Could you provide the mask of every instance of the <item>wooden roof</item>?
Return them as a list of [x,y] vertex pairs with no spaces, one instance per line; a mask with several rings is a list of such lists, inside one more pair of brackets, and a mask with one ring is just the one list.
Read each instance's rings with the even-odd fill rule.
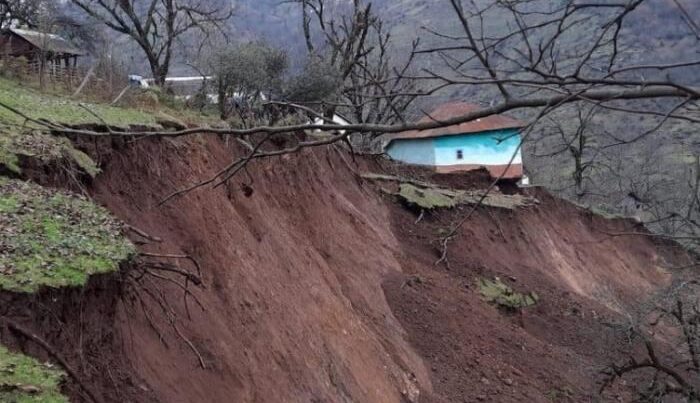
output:
[[[497,130],[522,128],[524,124],[516,119],[502,115],[493,115],[486,117],[455,125],[439,128],[424,130],[412,130],[398,133],[389,137],[389,141],[400,139],[406,139],[427,138],[470,133],[476,133]],[[463,102],[452,102],[441,105],[420,120],[419,123],[431,122],[445,120],[477,111],[483,109],[477,105]]]
[[76,56],[81,56],[86,54],[86,52],[80,49],[67,40],[57,35],[36,31],[12,28],[9,31],[28,42],[33,46],[45,52]]

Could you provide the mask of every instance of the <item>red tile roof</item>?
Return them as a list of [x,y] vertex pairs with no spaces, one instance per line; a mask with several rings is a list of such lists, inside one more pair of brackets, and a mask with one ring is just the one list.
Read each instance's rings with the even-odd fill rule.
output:
[[[440,128],[424,130],[412,130],[398,133],[389,137],[389,141],[398,139],[427,138],[468,133],[475,133],[487,131],[506,129],[522,128],[524,124],[516,119],[502,115],[492,115],[487,117],[478,119],[460,124]],[[445,120],[477,111],[482,109],[480,106],[462,102],[454,102],[441,105],[419,121],[419,123]]]

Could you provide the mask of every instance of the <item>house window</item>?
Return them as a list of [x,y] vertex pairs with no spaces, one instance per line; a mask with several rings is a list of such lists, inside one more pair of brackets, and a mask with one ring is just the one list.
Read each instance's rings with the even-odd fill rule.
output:
[[463,158],[463,150],[459,149],[460,150],[456,150],[456,157],[458,160],[462,160]]

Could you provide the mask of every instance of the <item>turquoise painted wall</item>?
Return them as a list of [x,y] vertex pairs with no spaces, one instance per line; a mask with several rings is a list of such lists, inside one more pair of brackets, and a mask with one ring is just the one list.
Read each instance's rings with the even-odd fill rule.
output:
[[[519,147],[521,140],[518,130],[510,129],[471,134],[455,135],[434,138],[435,160],[435,165],[452,165],[467,164],[490,165],[503,165],[508,164],[512,157],[517,152],[512,164],[522,164],[522,158]],[[457,159],[457,150],[462,150],[463,159]]]
[[404,139],[392,141],[386,151],[389,156],[393,159],[413,164],[426,165],[435,165],[435,148],[433,138],[427,139]]

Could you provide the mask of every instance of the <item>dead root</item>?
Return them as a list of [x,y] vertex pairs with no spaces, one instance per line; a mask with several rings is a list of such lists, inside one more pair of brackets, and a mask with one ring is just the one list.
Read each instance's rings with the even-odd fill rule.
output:
[[[190,301],[194,301],[202,311],[207,311],[191,287],[205,288],[201,276],[201,267],[196,259],[188,255],[146,253],[142,252],[134,268],[128,274],[126,291],[128,300],[132,306],[141,310],[148,324],[166,348],[169,348],[162,323],[167,327],[171,328],[175,335],[194,353],[203,369],[207,368],[204,358],[192,341],[184,335],[179,326],[181,320],[168,297],[173,294],[164,291],[164,285],[174,286],[182,292],[183,303],[188,320],[191,320]],[[189,263],[190,268],[182,267],[179,263],[183,261]]]
[[147,241],[146,243],[150,242],[161,243],[162,239],[158,237],[153,236],[138,228],[131,225],[125,224],[125,229],[134,233]]

